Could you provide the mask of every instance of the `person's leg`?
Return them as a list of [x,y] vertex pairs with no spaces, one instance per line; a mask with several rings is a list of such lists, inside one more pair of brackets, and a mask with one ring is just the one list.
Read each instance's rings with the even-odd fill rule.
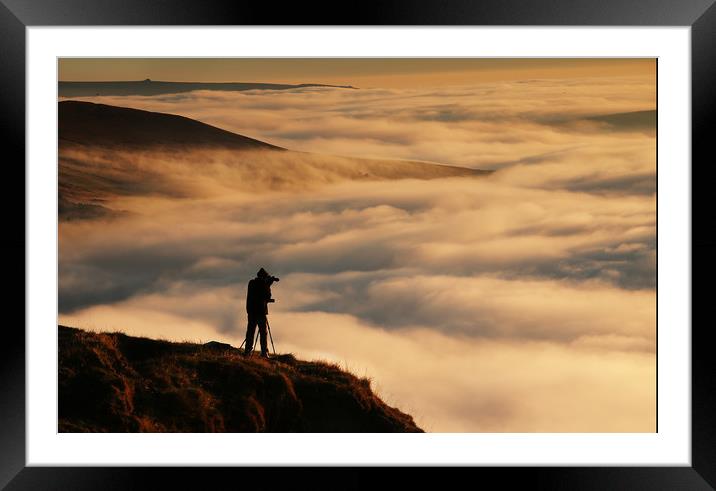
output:
[[267,341],[267,320],[266,316],[260,316],[258,319],[258,323],[260,339],[261,353],[262,356],[268,356]]
[[252,314],[248,314],[248,319],[246,335],[245,342],[245,354],[248,354],[252,352],[256,325],[257,325],[257,319]]

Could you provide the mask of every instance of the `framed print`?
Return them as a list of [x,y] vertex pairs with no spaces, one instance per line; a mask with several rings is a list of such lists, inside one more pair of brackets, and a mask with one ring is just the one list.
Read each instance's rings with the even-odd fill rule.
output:
[[[594,488],[711,489],[715,484],[713,365],[695,300],[708,292],[693,282],[713,272],[713,231],[695,219],[711,215],[702,190],[706,177],[716,11],[710,1],[623,4],[487,2],[382,3],[348,18],[310,12],[208,2],[153,5],[139,2],[102,8],[91,2],[1,4],[5,144],[25,185],[24,239],[6,240],[7,253],[25,252],[25,331],[8,328],[4,345],[1,483],[11,489],[63,486],[90,490],[100,482],[136,488],[151,475],[187,487],[200,485],[210,473],[232,480],[270,465],[282,483],[316,480],[315,466],[341,467],[349,487],[361,487],[377,478],[370,466],[469,467],[460,471],[542,487]],[[6,192],[7,209],[22,198]]]

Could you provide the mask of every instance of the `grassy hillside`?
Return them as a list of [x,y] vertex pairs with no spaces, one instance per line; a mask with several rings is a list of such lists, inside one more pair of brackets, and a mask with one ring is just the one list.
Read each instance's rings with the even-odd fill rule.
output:
[[59,325],[59,432],[421,432],[410,416],[384,403],[370,389],[370,380],[354,376],[329,363],[300,361],[288,353],[267,361],[256,357],[245,358],[237,349],[221,343],[194,344],[169,342],[128,336],[120,333],[93,333]]

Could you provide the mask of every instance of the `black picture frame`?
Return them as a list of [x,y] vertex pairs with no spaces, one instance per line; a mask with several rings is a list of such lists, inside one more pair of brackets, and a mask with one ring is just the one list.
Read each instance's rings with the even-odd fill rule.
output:
[[[231,2],[227,1],[69,0],[0,0],[0,129],[4,140],[6,192],[1,194],[7,233],[0,245],[6,259],[6,270],[20,278],[21,256],[26,258],[25,221],[16,211],[25,200],[24,184],[25,134],[25,29],[30,26],[293,25],[374,25],[653,26],[691,26],[692,125],[692,292],[692,467],[482,467],[453,469],[448,482],[498,480],[503,487],[519,484],[541,489],[715,489],[716,481],[716,369],[708,338],[710,322],[698,320],[706,308],[709,292],[706,281],[716,273],[716,244],[712,202],[706,192],[710,183],[707,174],[712,162],[709,128],[713,127],[716,78],[716,8],[713,0],[454,0],[398,0],[350,2]],[[307,481],[318,487],[353,489],[371,486],[379,477],[376,469],[350,468],[328,471],[321,469],[163,468],[27,467],[25,448],[25,333],[20,321],[6,319],[0,346],[0,489],[139,489],[152,486],[160,478],[163,488],[198,489],[229,482],[239,486],[257,482],[261,490]],[[21,286],[6,276],[5,305],[18,309],[25,294],[25,274]],[[433,479],[445,480],[426,469],[415,469],[400,476],[404,488],[413,481],[427,484]]]

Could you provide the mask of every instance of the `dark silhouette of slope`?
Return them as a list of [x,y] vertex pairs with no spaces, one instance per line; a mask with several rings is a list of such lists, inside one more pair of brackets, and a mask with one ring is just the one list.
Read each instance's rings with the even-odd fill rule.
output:
[[153,81],[148,79],[143,81],[61,81],[58,85],[59,97],[115,96],[146,96],[183,93],[198,90],[233,91],[262,90],[286,90],[317,87],[356,89],[352,86],[343,86],[319,84],[294,84],[250,83],[239,82],[219,83],[185,82]]
[[223,343],[213,342],[205,344],[177,343],[128,336],[120,333],[93,333],[59,325],[59,432],[421,432],[410,416],[384,403],[371,390],[369,380],[354,376],[329,363],[300,361],[288,353],[269,360],[243,357],[237,349]]
[[181,116],[79,101],[63,101],[58,104],[58,127],[60,147],[69,143],[105,147],[118,147],[123,149],[160,147],[176,150],[185,147],[219,148],[237,150],[284,150],[279,147],[264,142],[240,135],[188,118]]

